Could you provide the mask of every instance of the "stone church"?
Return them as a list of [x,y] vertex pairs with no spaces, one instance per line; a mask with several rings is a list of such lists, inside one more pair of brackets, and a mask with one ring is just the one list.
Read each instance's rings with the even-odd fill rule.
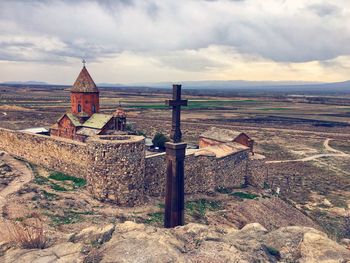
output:
[[115,112],[111,115],[103,114],[99,113],[100,108],[99,99],[99,91],[88,71],[84,65],[70,92],[71,109],[61,116],[55,124],[51,126],[50,133],[51,136],[56,136],[84,142],[88,136],[101,135],[119,134],[126,130],[126,115],[124,110],[119,106]]

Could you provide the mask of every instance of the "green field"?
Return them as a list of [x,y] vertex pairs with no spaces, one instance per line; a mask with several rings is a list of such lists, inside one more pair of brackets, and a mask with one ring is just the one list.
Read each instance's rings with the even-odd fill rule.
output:
[[[252,104],[259,103],[259,101],[257,100],[189,100],[188,102],[188,106],[183,108],[188,109],[206,109],[210,108],[212,109],[224,107],[241,106],[245,104]],[[128,104],[124,107],[130,108],[147,109],[165,109],[169,107],[164,104],[154,104],[144,103],[140,103],[138,104]]]

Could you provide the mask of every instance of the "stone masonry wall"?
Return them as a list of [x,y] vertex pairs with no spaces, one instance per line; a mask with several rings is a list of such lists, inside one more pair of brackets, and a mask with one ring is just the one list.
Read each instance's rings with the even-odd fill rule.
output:
[[[245,179],[247,172],[249,157],[248,159],[249,151],[247,150],[222,158],[204,156],[187,155],[185,161],[185,193],[189,194],[210,192],[218,188],[223,188],[238,187],[245,183]],[[158,154],[158,155],[146,157],[145,172],[145,193],[152,196],[164,196],[165,190],[166,158],[164,154]]]
[[91,166],[92,172],[86,177],[90,184],[90,191],[94,193],[95,197],[101,200],[113,200],[114,203],[132,206],[144,202],[144,184],[145,162],[145,144],[142,136],[123,136],[107,135],[105,136],[100,136],[98,140],[90,140],[88,143],[89,150],[94,154],[94,160]]
[[100,138],[92,139],[84,143],[62,138],[38,135],[9,130],[0,128],[0,150],[6,151],[12,155],[25,159],[32,163],[46,167],[50,169],[66,173],[78,177],[86,178],[88,183],[88,188],[92,194],[96,198],[122,205],[134,205],[140,203],[144,198],[143,184],[144,180],[144,138],[141,136],[104,136]]
[[[104,201],[109,201],[120,205],[133,206],[143,202],[145,195],[158,196],[164,196],[166,167],[165,153],[150,157],[145,157],[144,137],[140,136],[114,135],[108,135],[91,138],[84,143],[62,138],[37,135],[4,129],[0,129],[0,149],[38,165],[79,177],[87,179],[88,189],[94,197]],[[196,157],[192,154],[186,156],[185,165],[185,193],[190,194],[210,192],[218,188],[228,188],[242,186],[247,180],[247,175],[251,172],[249,168],[249,151],[246,150],[221,158],[203,156]]]
[[0,150],[4,150],[12,155],[25,159],[32,163],[46,167],[50,169],[59,171],[79,177],[85,178],[88,172],[87,168],[92,159],[88,152],[86,144],[58,137],[57,138],[41,135],[37,135],[4,129],[0,129]]

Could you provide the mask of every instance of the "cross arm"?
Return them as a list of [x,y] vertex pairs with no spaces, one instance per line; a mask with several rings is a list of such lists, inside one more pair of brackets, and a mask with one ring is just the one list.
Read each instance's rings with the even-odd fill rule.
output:
[[166,100],[166,105],[169,106],[187,106],[188,104],[188,100]]

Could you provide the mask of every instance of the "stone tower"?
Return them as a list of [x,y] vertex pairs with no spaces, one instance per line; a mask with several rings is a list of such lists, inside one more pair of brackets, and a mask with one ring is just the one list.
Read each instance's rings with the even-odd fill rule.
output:
[[84,64],[83,69],[82,69],[71,90],[71,113],[80,117],[89,117],[95,113],[99,113],[99,91],[97,87],[86,68]]

